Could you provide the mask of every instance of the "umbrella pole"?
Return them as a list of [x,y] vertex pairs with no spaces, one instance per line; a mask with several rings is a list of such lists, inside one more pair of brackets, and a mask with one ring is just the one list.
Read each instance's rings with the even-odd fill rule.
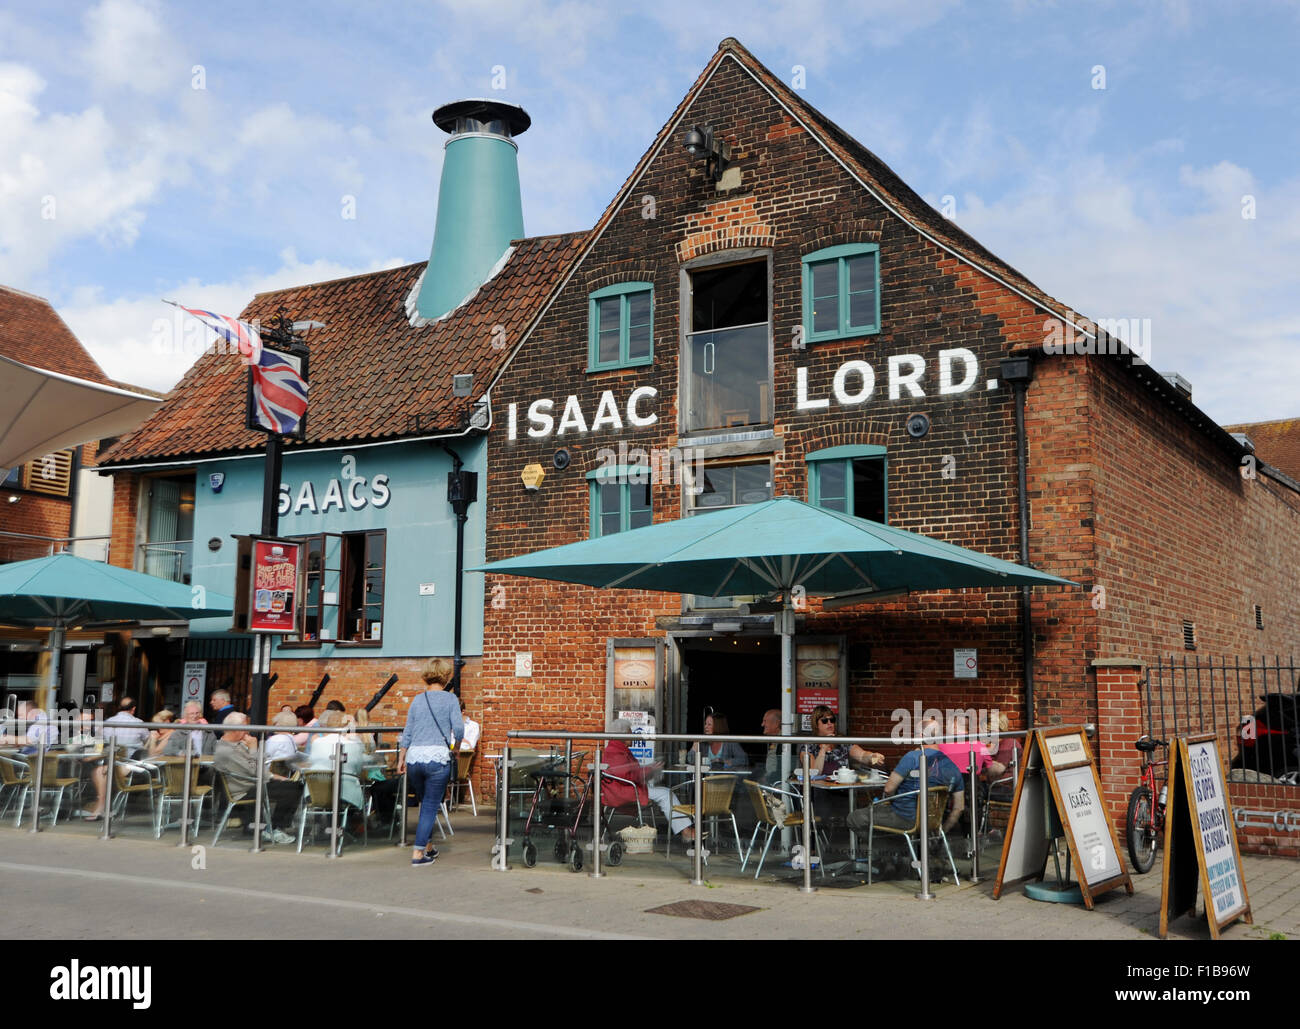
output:
[[[775,628],[781,638],[781,723],[783,735],[794,735],[794,657],[793,653],[794,611],[791,605],[789,591],[784,591],[782,610],[776,614]],[[783,784],[788,782],[793,768],[792,749],[788,743],[781,747],[781,780]],[[792,830],[783,827],[781,834],[782,851],[788,853],[793,840]]]

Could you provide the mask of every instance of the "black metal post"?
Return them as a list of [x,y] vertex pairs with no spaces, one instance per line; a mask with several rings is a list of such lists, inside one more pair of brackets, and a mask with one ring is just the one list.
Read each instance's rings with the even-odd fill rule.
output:
[[454,673],[451,688],[452,692],[459,698],[461,690],[462,650],[464,532],[468,517],[468,507],[476,498],[475,473],[463,473],[463,460],[455,451],[445,445],[441,448],[452,458],[453,469],[448,478],[448,499],[456,513],[457,523],[453,642]]

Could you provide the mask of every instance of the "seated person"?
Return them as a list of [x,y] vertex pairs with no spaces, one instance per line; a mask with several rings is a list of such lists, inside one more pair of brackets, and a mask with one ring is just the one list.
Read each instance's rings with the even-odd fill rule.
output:
[[88,708],[76,713],[71,720],[70,728],[71,732],[68,742],[70,746],[79,747],[88,747],[96,743],[98,739],[95,734],[95,713],[93,709]]
[[[771,785],[778,783],[781,778],[781,746],[777,744],[768,744],[765,749],[765,757],[764,768],[760,781],[764,784]],[[781,736],[781,724],[780,711],[776,709],[769,709],[764,715],[761,724],[762,735],[773,736]]]
[[[258,772],[256,738],[240,727],[249,724],[249,716],[233,710],[223,721],[223,734],[214,746],[214,761],[216,769],[222,774],[231,800],[241,800],[255,792]],[[272,829],[265,834],[275,843],[292,842],[296,837],[287,831],[292,825],[302,798],[302,784],[288,782],[287,777],[267,773],[265,780],[265,788],[272,807]],[[245,817],[245,835],[252,834],[252,815]]]
[[[342,760],[340,794],[342,801],[360,810],[364,810],[364,798],[360,779],[364,764],[364,748],[358,739],[338,733],[312,733],[313,739],[307,751],[310,761],[308,768],[312,770],[332,770],[335,750],[342,746]],[[344,728],[348,721],[345,711],[328,707],[318,722],[321,728]]]
[[274,761],[294,761],[298,756],[298,750],[295,744],[295,734],[287,730],[297,727],[298,721],[293,711],[280,710],[271,720],[271,724],[285,730],[271,735],[267,740],[265,751],[265,758],[268,764]]
[[[175,734],[175,730],[170,729],[151,730],[142,756],[147,759],[162,756],[165,752],[165,748],[171,736]],[[167,709],[162,709],[153,716],[152,721],[159,723],[171,723],[174,719],[174,713]]]
[[[799,755],[806,751],[809,755],[810,772],[815,775],[833,776],[840,767],[851,767],[851,762],[872,766],[884,765],[884,755],[855,745],[821,743],[801,745]],[[812,711],[813,733],[818,736],[835,736],[837,721],[834,713],[828,706],[818,705]],[[801,756],[796,767],[801,767]]]
[[150,740],[150,730],[135,727],[142,724],[142,720],[135,715],[136,701],[128,696],[123,696],[119,702],[118,711],[104,721],[103,734],[106,740],[111,740],[118,746],[126,748],[129,753],[135,749],[145,747]]
[[44,711],[29,701],[19,701],[17,705],[16,718],[12,727],[12,733],[0,739],[1,743],[23,745],[35,749],[43,739],[47,746],[57,744],[59,739],[57,724],[48,718]]
[[[685,842],[694,841],[694,828],[688,815],[672,812],[677,799],[666,786],[646,784],[646,775],[658,771],[661,766],[657,764],[643,767],[631,753],[625,741],[618,740],[605,742],[601,762],[608,767],[601,780],[602,804],[613,807],[633,804],[638,801],[643,805],[654,804],[662,811],[672,833],[680,835]],[[630,723],[625,719],[613,719],[607,723],[606,733],[627,733],[631,731]],[[629,781],[632,785],[612,779],[611,775]]]
[[969,771],[971,753],[975,755],[977,773],[982,773],[993,763],[993,757],[986,745],[971,733],[970,725],[964,713],[957,712],[952,718],[947,735],[967,738],[949,742],[938,743],[934,746],[965,774]]
[[[889,777],[883,789],[883,802],[857,809],[848,817],[847,824],[852,832],[865,833],[873,816],[875,824],[902,829],[910,829],[916,821],[919,780],[911,776],[919,770],[921,750],[913,749],[905,754]],[[926,757],[927,787],[948,786],[952,800],[952,809],[942,825],[945,832],[954,825],[964,809],[964,792],[961,772],[947,757],[931,745],[925,745],[924,750]],[[907,786],[902,794],[897,791],[905,782]]]
[[[988,800],[1007,803],[1011,801],[1015,786],[1015,781],[1001,782],[997,781],[1008,777],[1020,767],[1021,743],[1017,737],[999,737],[998,746],[984,774],[984,780],[990,784]],[[1008,716],[999,711],[998,722],[998,731],[1004,733],[1010,731]]]
[[[297,707],[293,710],[299,727],[313,727],[319,725],[312,706],[305,704]],[[303,732],[294,735],[295,746],[300,750],[309,746],[313,734]]]
[[[163,749],[163,754],[167,756],[184,756],[187,743],[195,756],[211,755],[215,742],[215,736],[210,732],[193,729],[178,728],[172,732]],[[204,725],[208,724],[203,715],[203,704],[195,699],[187,702],[183,705],[181,724]]]
[[459,701],[464,727],[464,735],[459,751],[471,751],[476,748],[481,732],[481,724],[466,716],[466,704],[462,696]]
[[[705,768],[716,766],[720,763],[723,768],[744,768],[749,766],[749,759],[742,747],[734,742],[707,743],[702,761]],[[714,712],[705,716],[704,723],[704,735],[725,735],[730,733],[727,717],[722,712]],[[687,763],[693,765],[699,744],[692,745],[688,752]]]

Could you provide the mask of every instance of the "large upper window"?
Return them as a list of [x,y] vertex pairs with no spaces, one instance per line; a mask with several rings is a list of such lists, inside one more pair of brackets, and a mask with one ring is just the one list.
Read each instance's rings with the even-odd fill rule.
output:
[[687,432],[768,425],[772,423],[771,356],[767,262],[762,261],[696,270],[690,274],[689,316],[685,362],[685,428]]
[[137,568],[148,574],[186,584],[190,584],[192,572],[192,542],[195,506],[195,474],[190,472],[179,476],[159,477],[145,480],[145,501],[147,506],[146,539],[139,547]]
[[809,502],[816,506],[883,523],[888,520],[886,455],[884,446],[844,446],[817,451],[807,455],[809,470]]
[[[703,489],[697,493],[688,492],[691,515],[763,502],[772,498],[772,478],[770,461],[765,461],[741,464],[710,465],[705,468]],[[713,597],[687,595],[687,606],[694,609],[730,608],[756,600],[754,596],[727,596]]]
[[652,521],[651,483],[650,469],[646,467],[620,467],[616,469],[599,469],[588,473],[590,496],[590,537],[595,538],[650,525]]
[[879,332],[880,327],[879,249],[876,244],[847,244],[820,250],[802,257],[803,321],[805,341],[816,342]]
[[651,364],[653,359],[653,286],[647,282],[628,282],[615,284],[593,292],[589,298],[589,371],[645,365]]
[[386,553],[386,533],[382,529],[344,534],[328,533],[299,538],[303,544],[304,579],[302,600],[298,612],[298,635],[284,637],[284,643],[317,645],[328,642],[361,645],[378,645],[382,642]]

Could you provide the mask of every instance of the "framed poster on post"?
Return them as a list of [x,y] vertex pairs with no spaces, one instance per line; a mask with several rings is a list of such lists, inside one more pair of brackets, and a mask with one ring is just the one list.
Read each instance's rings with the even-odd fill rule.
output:
[[301,544],[296,541],[274,538],[254,537],[252,544],[247,631],[253,632],[286,634],[295,632],[297,607],[300,594],[301,560]]

